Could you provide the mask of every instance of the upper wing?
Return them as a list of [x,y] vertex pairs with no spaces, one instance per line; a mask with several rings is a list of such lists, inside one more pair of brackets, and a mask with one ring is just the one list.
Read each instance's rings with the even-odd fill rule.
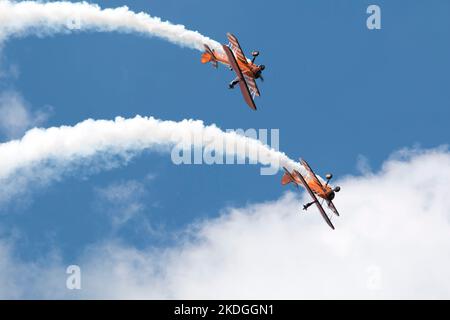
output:
[[[239,61],[245,64],[248,64],[248,61],[244,54],[242,49],[237,39],[233,34],[227,32],[227,36],[229,40],[231,47],[231,49],[236,57]],[[244,71],[243,73],[245,80],[253,98],[256,96],[260,96],[260,93],[253,76],[250,72],[246,72]]]
[[300,159],[300,161],[303,166],[309,173],[309,177],[313,180],[320,186],[321,186],[322,190],[326,193],[326,191],[322,184],[313,171],[309,165],[304,159]]
[[319,202],[313,191],[310,188],[303,177],[299,172],[298,175],[300,179],[312,198],[315,202],[323,218],[326,222],[333,230],[335,229],[329,218],[324,210],[322,206]]
[[252,93],[251,95],[246,79],[235,58],[232,51],[231,50],[228,46],[224,45],[223,46],[224,52],[225,52],[230,63],[230,64],[237,75],[240,81],[239,80],[239,85],[244,98],[244,99],[249,106],[251,108],[255,110],[257,109],[253,99]]
[[239,61],[246,64],[248,63],[247,59],[244,54],[237,39],[233,34],[229,33],[227,33],[227,36],[231,45],[231,48],[234,53]]
[[332,201],[327,201],[328,207],[338,216],[339,216],[339,212],[338,211],[334,205]]

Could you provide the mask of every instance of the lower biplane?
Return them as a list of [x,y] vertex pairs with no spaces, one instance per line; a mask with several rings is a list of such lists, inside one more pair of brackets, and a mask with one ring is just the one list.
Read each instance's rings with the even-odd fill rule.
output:
[[263,82],[262,72],[265,68],[265,66],[255,64],[255,60],[259,53],[258,51],[253,51],[251,60],[246,57],[243,52],[237,39],[234,35],[227,33],[229,44],[227,45],[222,45],[224,53],[213,50],[205,44],[205,51],[202,55],[201,60],[202,63],[206,63],[210,62],[213,66],[217,68],[219,62],[227,66],[236,73],[237,77],[229,84],[229,88],[233,89],[236,84],[239,84],[244,99],[250,108],[257,110],[254,100],[255,96],[261,96],[255,80],[260,78]]
[[[303,186],[309,193],[313,201],[303,205],[303,210],[307,210],[311,205],[316,204],[322,216],[328,225],[333,229],[335,229],[331,221],[323,207],[323,202],[326,201],[328,207],[333,211],[335,215],[340,216],[332,201],[335,197],[335,193],[340,191],[340,187],[331,188],[329,183],[332,178],[332,174],[327,174],[325,184],[322,183],[305,160],[301,159],[299,160],[308,173],[304,176],[294,168],[291,173],[284,167],[285,172],[282,178],[282,184],[285,185],[293,182],[297,189],[299,185]],[[323,200],[319,203],[318,197]]]

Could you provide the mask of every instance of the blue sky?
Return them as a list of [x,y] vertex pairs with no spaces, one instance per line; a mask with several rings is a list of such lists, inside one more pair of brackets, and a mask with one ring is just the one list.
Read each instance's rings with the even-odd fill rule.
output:
[[[223,129],[274,128],[280,130],[280,149],[292,158],[303,157],[321,174],[331,171],[337,176],[358,175],[358,158],[365,157],[375,172],[393,151],[406,147],[434,148],[448,143],[450,110],[450,42],[450,1],[285,1],[245,1],[229,0],[228,4],[196,0],[186,1],[99,1],[102,7],[128,6],[133,11],[142,11],[185,26],[222,43],[226,42],[226,32],[232,32],[238,37],[245,52],[260,51],[258,62],[266,65],[265,82],[259,84],[262,95],[257,99],[258,111],[253,113],[244,103],[238,90],[227,90],[227,83],[235,76],[221,65],[218,70],[200,63],[200,52],[157,39],[131,34],[83,32],[71,35],[13,38],[4,44],[2,68],[15,67],[18,73],[0,79],[0,90],[17,90],[27,102],[32,113],[51,105],[51,112],[43,127],[73,125],[88,118],[111,119],[117,116],[132,117],[138,114],[167,120],[200,119],[207,124],[215,123]],[[74,263],[87,246],[114,238],[137,248],[167,245],[175,240],[175,232],[200,219],[217,217],[224,208],[278,199],[285,191],[280,184],[280,176],[260,176],[259,166],[173,165],[168,154],[144,152],[125,166],[87,175],[81,172],[45,187],[34,188],[25,198],[21,197],[0,209],[0,234],[20,234],[15,255],[26,261],[37,261],[56,249],[66,264]],[[138,214],[119,227],[114,226],[110,215],[121,208],[114,199],[109,203],[98,190],[131,182],[140,190],[129,197],[139,205]],[[374,2],[382,9],[382,30],[366,29],[366,7]],[[10,140],[3,134],[2,142]]]

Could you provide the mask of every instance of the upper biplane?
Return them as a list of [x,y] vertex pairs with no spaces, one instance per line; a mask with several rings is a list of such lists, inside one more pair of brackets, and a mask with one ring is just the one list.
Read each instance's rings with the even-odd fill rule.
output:
[[255,60],[259,53],[258,51],[253,51],[251,60],[245,57],[237,39],[234,35],[227,33],[229,44],[227,45],[222,45],[224,53],[219,52],[212,49],[207,45],[204,45],[206,51],[202,54],[201,61],[202,63],[206,63],[210,62],[213,66],[217,68],[219,62],[227,66],[236,73],[237,77],[229,84],[229,88],[233,89],[236,84],[239,84],[244,99],[250,108],[256,111],[256,105],[253,99],[257,96],[261,96],[255,80],[259,78],[263,81],[262,72],[265,68],[265,66],[255,64]]
[[[325,184],[322,183],[305,160],[301,159],[299,160],[308,173],[304,176],[294,168],[291,173],[284,167],[285,172],[282,178],[282,184],[285,185],[293,182],[298,189],[298,185],[302,185],[309,193],[313,201],[303,205],[303,210],[307,210],[312,204],[316,204],[322,216],[328,225],[333,229],[335,229],[324,209],[322,205],[325,200],[330,209],[338,216],[340,216],[332,201],[335,197],[335,193],[340,191],[340,187],[330,188],[329,183],[332,178],[332,174],[327,174],[325,179],[327,179]],[[317,197],[321,198],[322,200],[320,203]]]

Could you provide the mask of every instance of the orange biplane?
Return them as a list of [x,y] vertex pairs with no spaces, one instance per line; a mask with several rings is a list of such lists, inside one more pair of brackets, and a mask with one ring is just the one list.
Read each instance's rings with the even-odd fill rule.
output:
[[[329,208],[338,216],[340,216],[332,201],[335,197],[335,193],[340,191],[340,187],[336,186],[334,189],[329,186],[329,182],[332,178],[332,174],[327,174],[326,177],[327,181],[324,185],[317,177],[306,161],[302,159],[299,160],[308,173],[304,176],[295,169],[290,172],[284,167],[285,172],[282,178],[282,184],[285,185],[293,182],[297,188],[300,184],[307,190],[313,200],[313,201],[303,205],[303,210],[307,210],[312,204],[316,204],[322,216],[328,225],[334,230],[334,227],[324,209],[322,205],[325,200]],[[322,203],[320,203],[316,195],[322,199]]]
[[254,100],[254,96],[261,96],[255,80],[259,78],[263,81],[262,72],[265,68],[265,66],[255,64],[255,60],[259,53],[258,51],[253,51],[252,54],[253,58],[251,60],[246,58],[241,48],[237,39],[234,35],[227,33],[227,36],[229,40],[229,45],[221,45],[225,53],[218,52],[211,49],[208,45],[204,45],[206,51],[202,54],[201,61],[202,63],[206,63],[210,62],[213,66],[217,68],[219,62],[227,66],[236,73],[237,77],[229,84],[229,88],[233,89],[235,85],[239,83],[240,88],[244,98],[249,107],[256,111],[256,106]]

